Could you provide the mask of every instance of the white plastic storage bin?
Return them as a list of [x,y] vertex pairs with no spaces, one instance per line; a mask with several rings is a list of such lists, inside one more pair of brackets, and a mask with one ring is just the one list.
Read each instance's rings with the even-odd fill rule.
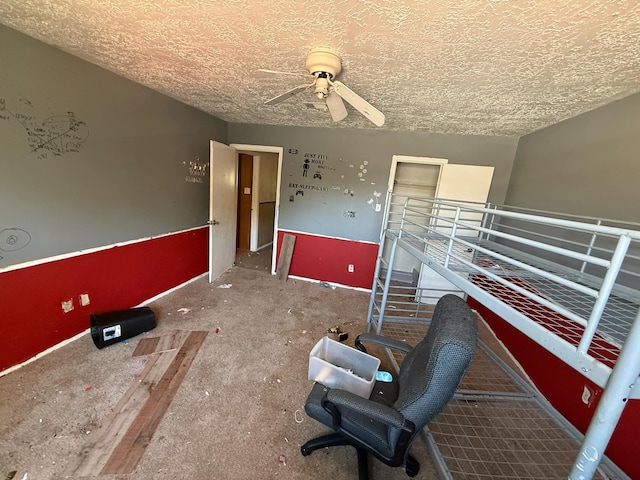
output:
[[348,391],[364,398],[369,398],[375,382],[376,373],[380,365],[380,359],[340,343],[325,336],[312,349],[309,356],[309,369],[308,378],[331,388],[338,388]]

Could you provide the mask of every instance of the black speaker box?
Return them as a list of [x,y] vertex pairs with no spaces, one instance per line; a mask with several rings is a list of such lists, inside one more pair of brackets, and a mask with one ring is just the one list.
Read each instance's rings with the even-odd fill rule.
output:
[[152,310],[148,307],[141,307],[124,310],[90,314],[91,334],[94,344],[100,349],[150,330],[156,327],[156,317]]

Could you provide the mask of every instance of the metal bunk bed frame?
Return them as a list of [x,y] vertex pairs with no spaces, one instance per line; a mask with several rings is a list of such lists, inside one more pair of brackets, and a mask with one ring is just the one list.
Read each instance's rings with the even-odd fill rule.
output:
[[[604,390],[568,477],[572,480],[592,479],[628,399],[640,398],[640,318],[640,225],[507,207],[430,198],[395,196],[389,191],[386,201],[380,244],[367,320],[369,329],[380,333],[383,322],[422,322],[420,318],[428,308],[421,302],[435,292],[425,293],[430,286],[412,285],[409,294],[397,296],[393,288],[394,262],[399,248],[489,309]],[[516,305],[506,300],[506,296],[518,298],[520,302],[539,306],[545,317],[557,317],[559,325],[549,325],[547,319],[532,318],[530,305]]]

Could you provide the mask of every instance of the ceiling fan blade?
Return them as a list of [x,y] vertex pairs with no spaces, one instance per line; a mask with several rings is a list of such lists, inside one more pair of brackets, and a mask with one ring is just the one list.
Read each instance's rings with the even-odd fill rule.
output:
[[267,73],[271,74],[288,75],[302,77],[308,77],[312,76],[310,74],[290,72],[272,70],[268,69],[258,69],[259,72]]
[[348,113],[344,104],[341,97],[336,93],[332,90],[326,97],[326,105],[329,111],[334,122],[338,122],[346,117]]
[[385,121],[385,117],[383,113],[378,110],[354,92],[339,81],[332,82],[333,91],[339,95],[377,126],[382,126]]
[[306,85],[301,85],[295,88],[273,98],[268,100],[263,104],[268,105],[274,105],[280,103],[285,100],[292,96],[302,92],[314,84]]
[[303,102],[304,105],[309,109],[314,109],[325,112],[328,110],[325,102]]

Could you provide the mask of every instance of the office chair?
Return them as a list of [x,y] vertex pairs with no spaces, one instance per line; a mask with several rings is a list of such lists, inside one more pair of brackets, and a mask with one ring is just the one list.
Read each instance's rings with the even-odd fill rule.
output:
[[356,347],[366,352],[363,343],[370,343],[397,350],[406,354],[396,379],[390,383],[376,382],[369,400],[344,390],[331,388],[315,382],[305,404],[305,411],[309,416],[334,429],[333,433],[310,440],[301,447],[301,452],[304,457],[321,448],[340,445],[350,445],[356,448],[358,460],[359,480],[368,480],[368,455],[371,454],[389,466],[396,467],[404,465],[407,475],[414,477],[419,471],[420,466],[416,459],[409,454],[409,449],[415,437],[446,405],[454,395],[472,359],[477,340],[477,324],[475,316],[464,300],[454,294],[447,294],[438,301],[426,336],[413,348],[404,342],[369,333],[361,334],[355,340]]

